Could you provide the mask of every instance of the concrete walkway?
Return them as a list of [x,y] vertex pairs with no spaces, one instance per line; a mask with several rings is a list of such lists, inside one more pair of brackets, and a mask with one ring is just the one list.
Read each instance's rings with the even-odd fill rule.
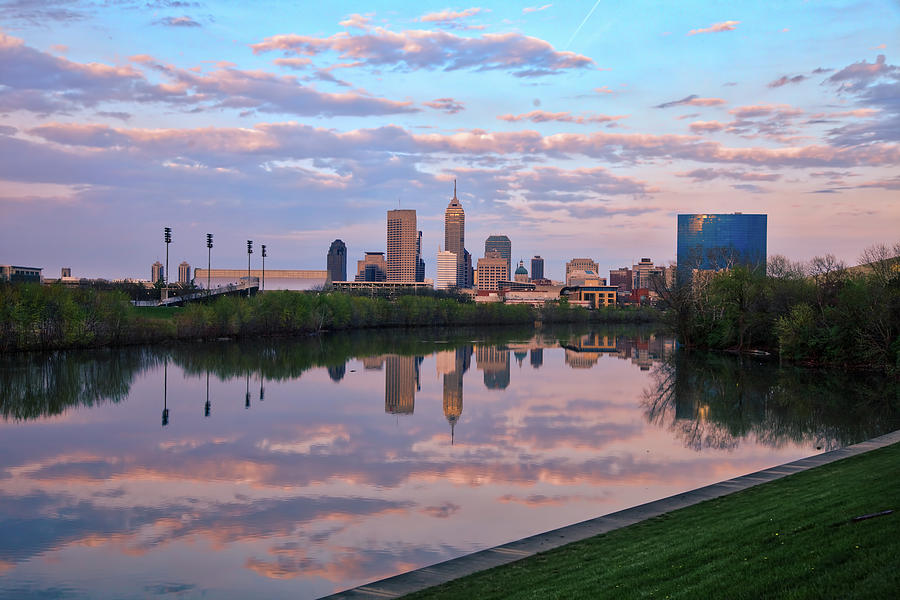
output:
[[861,443],[806,458],[686,492],[537,535],[381,580],[325,597],[329,600],[346,599],[381,600],[395,598],[477,572],[509,563],[574,542],[579,541],[707,500],[723,496],[796,473],[900,442],[900,430]]

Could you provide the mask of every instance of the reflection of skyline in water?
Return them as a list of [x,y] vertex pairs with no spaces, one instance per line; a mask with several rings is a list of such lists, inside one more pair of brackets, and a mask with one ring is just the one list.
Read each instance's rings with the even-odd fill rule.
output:
[[[218,597],[311,597],[814,453],[816,445],[838,446],[880,433],[879,428],[900,426],[890,408],[874,400],[897,395],[874,378],[834,377],[720,357],[716,360],[673,353],[668,339],[640,333],[562,331],[523,332],[476,343],[470,334],[446,343],[409,336],[350,336],[321,340],[188,345],[106,352],[0,357],[0,377],[8,394],[0,400],[0,563],[0,596],[14,589],[36,594],[63,588],[88,597],[147,596],[163,588]],[[159,426],[164,400],[169,411],[168,425]],[[591,368],[573,368],[572,358],[584,358]]]

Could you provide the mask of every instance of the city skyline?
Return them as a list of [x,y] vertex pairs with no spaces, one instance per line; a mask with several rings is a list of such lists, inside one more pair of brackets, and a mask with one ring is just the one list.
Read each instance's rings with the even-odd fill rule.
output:
[[0,8],[0,60],[11,67],[0,73],[0,152],[0,202],[10,227],[0,249],[3,264],[36,266],[55,274],[64,266],[85,277],[146,277],[147,265],[165,256],[158,232],[166,225],[174,229],[170,268],[183,261],[199,267],[206,263],[205,233],[215,233],[214,264],[238,268],[246,259],[243,242],[252,238],[273,248],[266,268],[324,269],[323,251],[334,238],[346,240],[348,257],[383,248],[385,209],[416,209],[428,279],[434,279],[449,188],[458,178],[470,250],[496,231],[513,237],[516,260],[540,253],[554,279],[571,257],[589,256],[604,266],[632,265],[643,255],[662,265],[675,258],[677,214],[746,212],[769,214],[768,252],[802,260],[832,252],[851,265],[871,243],[896,241],[900,81],[895,42],[900,6],[884,1],[861,4],[843,2],[716,5],[689,2],[670,7],[638,3],[616,6],[487,3],[469,8],[434,2],[399,7],[382,3],[325,5],[313,14],[273,3],[274,11],[233,4],[127,3],[99,10],[94,3],[73,0],[57,11],[54,3],[12,3]]

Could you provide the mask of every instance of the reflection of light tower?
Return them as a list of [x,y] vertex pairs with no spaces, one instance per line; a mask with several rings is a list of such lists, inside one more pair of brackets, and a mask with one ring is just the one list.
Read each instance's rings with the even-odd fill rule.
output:
[[164,427],[168,425],[169,421],[169,411],[167,407],[167,356],[164,365],[164,408],[162,412],[162,426]]
[[259,397],[260,401],[263,401],[265,392],[264,385],[264,380],[260,370],[260,373],[258,374],[260,386]]
[[207,368],[206,379],[206,400],[204,408],[204,416],[209,418],[211,410],[211,406],[209,398],[209,371]]
[[251,395],[250,397],[249,387],[249,383],[250,375],[249,371],[248,371],[246,379],[246,384],[245,405],[245,409],[249,409],[250,405]]

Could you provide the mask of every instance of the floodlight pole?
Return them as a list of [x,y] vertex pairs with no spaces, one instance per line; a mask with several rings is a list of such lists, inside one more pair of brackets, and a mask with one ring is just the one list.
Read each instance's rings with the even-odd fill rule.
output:
[[164,241],[166,245],[166,263],[165,267],[164,276],[165,298],[168,299],[168,293],[169,263],[169,245],[173,239],[171,235],[172,229],[169,227],[164,227]]
[[248,265],[248,282],[247,280],[248,288],[248,299],[251,294],[251,262],[250,264],[251,257],[252,252],[253,254],[252,245],[253,244],[252,240],[247,240]]
[[261,247],[262,267],[262,272],[261,291],[264,290],[265,266],[265,259],[267,255],[266,249],[266,245],[262,243]]
[[213,247],[213,234],[207,232],[206,237],[207,237],[208,259],[208,268],[207,272],[208,276],[207,291],[207,297],[211,294],[210,284],[211,280],[211,250]]

